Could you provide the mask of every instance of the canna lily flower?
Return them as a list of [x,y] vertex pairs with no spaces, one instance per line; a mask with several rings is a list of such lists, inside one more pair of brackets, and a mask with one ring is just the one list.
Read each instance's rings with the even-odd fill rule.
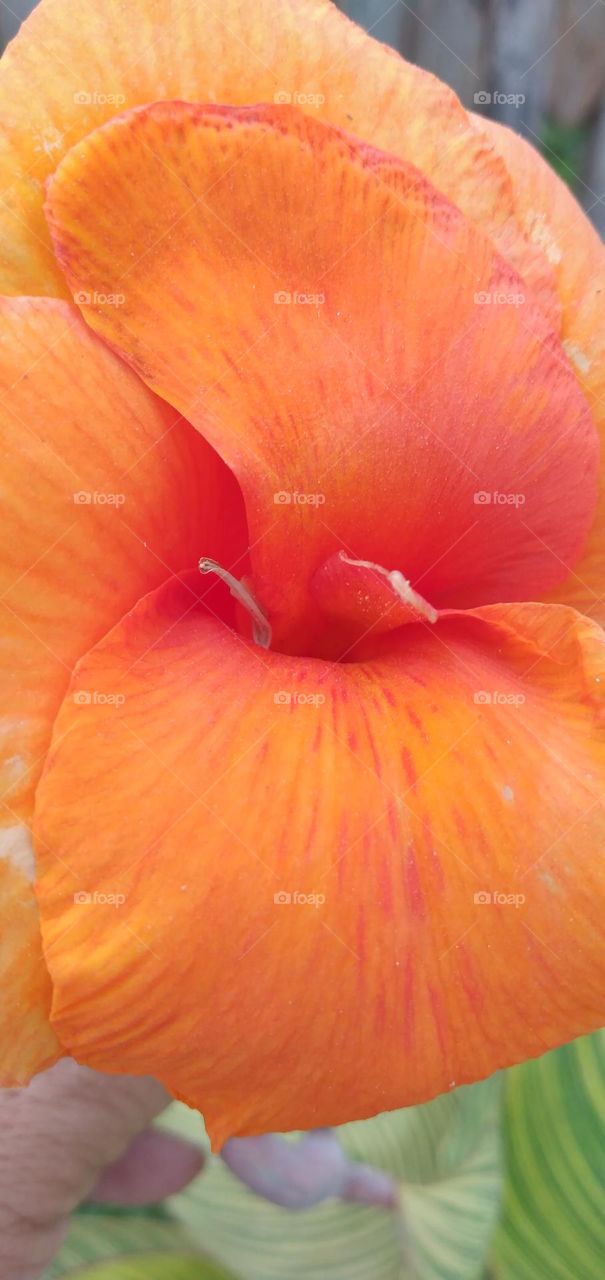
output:
[[205,1116],[216,1148],[232,1135],[329,1125],[418,1102],[591,1030],[603,1021],[604,491],[598,444],[605,417],[605,258],[600,241],[567,190],[525,141],[467,114],[449,89],[366,36],[324,0],[130,0],[42,0],[3,60],[0,234],[3,475],[3,645],[2,1082],[21,1083],[66,1054],[99,1071],[152,1075]]

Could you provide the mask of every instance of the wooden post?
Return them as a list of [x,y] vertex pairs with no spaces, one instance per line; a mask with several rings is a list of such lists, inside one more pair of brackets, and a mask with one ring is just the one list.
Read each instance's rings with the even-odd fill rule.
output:
[[567,126],[576,126],[586,122],[598,112],[605,92],[605,4],[599,3],[590,8],[590,0],[559,0],[558,43],[549,58],[552,66],[549,107],[549,115],[557,122]]
[[590,217],[601,236],[605,238],[605,170],[605,104],[601,109],[596,121],[591,139],[586,178],[587,190],[582,187],[581,198],[589,213]]
[[558,20],[559,0],[489,0],[490,41],[489,108],[492,116],[520,132],[525,132],[534,142],[539,136],[548,98],[552,63],[552,52],[558,37]]
[[487,0],[417,0],[406,0],[415,13],[406,29],[407,42],[403,52],[411,60],[431,71],[452,87],[467,107],[474,108],[476,94],[487,88],[486,74],[488,63],[487,53],[488,11]]

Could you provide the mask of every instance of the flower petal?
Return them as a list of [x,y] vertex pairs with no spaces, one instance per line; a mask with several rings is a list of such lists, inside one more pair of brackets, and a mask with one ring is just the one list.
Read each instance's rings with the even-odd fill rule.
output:
[[[56,1035],[50,1024],[51,984],[42,953],[38,912],[31,882],[22,869],[0,851],[0,909],[2,924],[0,939],[0,973],[2,981],[2,998],[0,1004],[0,1085],[5,1086],[19,1086],[27,1083],[33,1074],[52,1065],[63,1053]],[[5,833],[0,831],[0,849]]]
[[583,397],[554,336],[490,241],[412,169],[309,119],[291,107],[211,109],[166,102],[130,113],[98,130],[68,154],[50,185],[48,212],[59,257],[74,291],[125,296],[124,306],[84,306],[86,319],[157,391],[199,427],[239,477],[246,499],[258,599],[270,616],[279,646],[310,651],[300,634],[313,625],[308,581],[327,557],[341,550],[399,571],[436,607],[532,597],[559,581],[580,551],[591,519],[598,461],[596,433]]
[[570,610],[557,606],[494,606],[441,620],[432,628],[412,624],[380,640],[381,653],[366,663],[338,664],[288,657],[251,646],[201,606],[182,618],[189,590],[172,582],[146,598],[80,663],[75,680],[104,694],[86,707],[65,699],[37,801],[44,946],[54,985],[53,1024],[71,1053],[97,1069],[153,1073],[174,1093],[203,1111],[216,1147],[233,1134],[321,1126],[416,1102],[547,1048],[599,1024],[603,1017],[602,864],[594,855],[604,836],[603,804],[605,651],[603,632]]
[[206,442],[179,415],[152,395],[128,369],[92,335],[75,308],[54,300],[1,299],[0,305],[3,333],[0,364],[3,500],[0,518],[3,551],[0,586],[3,645],[2,800],[12,814],[27,821],[54,718],[70,678],[74,663],[143,595],[175,571],[195,566],[202,551],[231,563],[243,534],[239,494],[231,476]]
[[[529,143],[504,126],[482,119],[480,123],[506,162],[513,179],[519,220],[527,235],[546,252],[552,265],[562,303],[562,340],[600,431],[601,439],[605,439],[605,245],[567,186]],[[605,467],[602,465],[598,506],[584,553],[571,574],[549,597],[589,613],[603,624],[605,619]]]
[[[35,1067],[29,1027],[48,1008],[48,979],[43,970],[37,916],[31,883],[35,869],[28,831],[35,791],[56,716],[77,659],[111,627],[139,596],[164,580],[170,572],[191,564],[214,542],[215,553],[231,561],[233,542],[217,528],[228,525],[221,504],[232,504],[235,537],[238,533],[239,497],[232,478],[202,437],[157,399],[90,332],[74,307],[52,300],[1,299],[0,306],[3,340],[0,349],[0,428],[2,456],[0,607],[2,638],[0,748],[0,850],[21,873],[7,876],[3,915],[2,982],[8,1003],[0,1021],[0,1072],[23,1083]],[[53,1038],[48,1028],[41,1035],[39,1068],[48,1064],[48,1039]]]
[[549,265],[541,251],[524,239],[514,218],[512,186],[504,163],[471,126],[467,114],[451,89],[369,37],[324,0],[206,0],[200,5],[187,0],[128,0],[80,0],[75,24],[71,0],[42,0],[5,54],[0,73],[0,112],[6,125],[0,167],[4,179],[0,226],[1,287],[4,292],[64,293],[64,284],[53,258],[42,214],[42,185],[70,146],[122,109],[166,98],[225,103],[298,102],[312,115],[342,127],[417,164],[455,203],[488,228],[502,250],[526,277],[542,303],[556,317],[557,305]]

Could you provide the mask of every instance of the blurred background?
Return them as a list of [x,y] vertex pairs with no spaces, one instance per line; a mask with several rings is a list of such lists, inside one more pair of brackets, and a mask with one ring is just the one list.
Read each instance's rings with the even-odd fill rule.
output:
[[496,118],[529,138],[567,181],[600,230],[605,233],[605,0],[355,0],[344,0],[340,7],[378,38],[394,46],[410,60],[431,71],[451,85],[467,107]]
[[[341,8],[378,38],[399,50],[405,57],[431,71],[451,85],[467,107],[499,119],[525,135],[538,146],[567,181],[603,235],[605,230],[605,0],[341,0]],[[34,6],[33,0],[0,0],[0,47],[8,41]]]

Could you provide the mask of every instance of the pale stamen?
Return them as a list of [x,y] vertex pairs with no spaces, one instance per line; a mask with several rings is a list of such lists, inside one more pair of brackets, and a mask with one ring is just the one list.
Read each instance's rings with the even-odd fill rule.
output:
[[253,639],[258,646],[269,649],[271,644],[272,634],[271,625],[248,589],[243,583],[237,579],[217,562],[209,558],[202,557],[199,562],[198,567],[202,574],[214,573],[227,585],[231,594],[246,610],[252,618],[253,628]]

